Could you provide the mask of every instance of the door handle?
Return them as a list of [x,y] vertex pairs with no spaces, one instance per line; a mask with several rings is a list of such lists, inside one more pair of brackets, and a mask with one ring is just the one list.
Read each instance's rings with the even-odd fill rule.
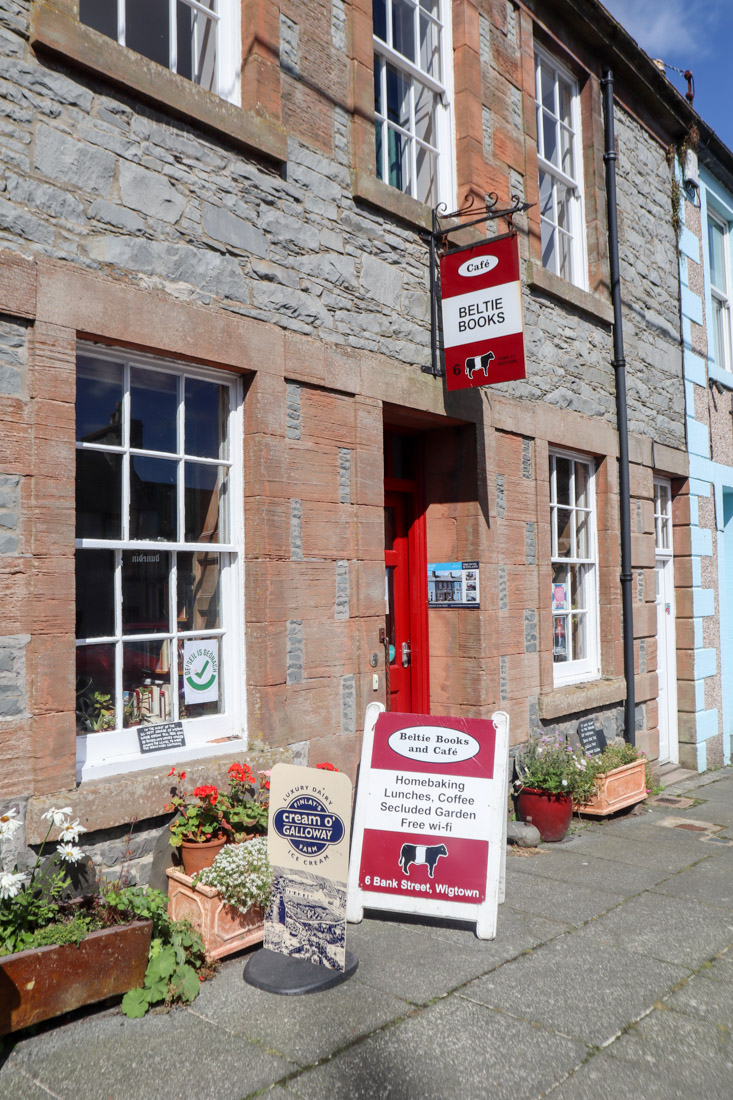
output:
[[411,662],[411,646],[409,641],[402,643],[401,651],[402,657],[402,667],[407,668]]

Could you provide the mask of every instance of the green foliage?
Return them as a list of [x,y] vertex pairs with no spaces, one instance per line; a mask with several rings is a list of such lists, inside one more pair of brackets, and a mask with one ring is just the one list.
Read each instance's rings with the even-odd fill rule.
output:
[[89,912],[81,912],[76,914],[69,920],[56,921],[37,930],[23,949],[37,948],[55,945],[74,944],[78,947],[87,935],[101,927],[101,923],[99,919]]
[[273,874],[267,855],[267,838],[259,837],[240,844],[226,845],[217,856],[213,864],[193,877],[194,884],[201,883],[215,888],[227,902],[244,912],[254,904],[258,904],[264,908],[268,903],[272,892]]
[[589,762],[593,767],[595,775],[606,774],[610,771],[638,760],[644,757],[644,753],[625,740],[617,739],[610,743],[599,757],[592,758]]
[[525,787],[556,794],[569,794],[577,801],[587,801],[593,796],[595,789],[595,780],[586,755],[581,747],[573,748],[559,734],[531,738],[523,752],[515,758],[519,779],[514,782],[518,791]]
[[[182,841],[200,843],[204,842],[232,831],[227,818],[229,803],[226,795],[222,795],[215,785],[203,785],[196,788],[189,794],[182,785],[187,775],[184,771],[178,772],[174,766],[168,774],[176,776],[177,784],[170,802],[165,806],[165,810],[177,810],[177,815],[170,825],[171,837],[170,842],[172,846],[179,847]],[[190,798],[197,800],[192,802]]]
[[152,938],[144,987],[128,991],[123,998],[121,1006],[123,1013],[130,1017],[142,1017],[152,1005],[163,1003],[167,1006],[177,1002],[190,1003],[198,994],[200,983],[198,971],[204,967],[205,957],[202,940],[188,922],[169,921],[166,934]]

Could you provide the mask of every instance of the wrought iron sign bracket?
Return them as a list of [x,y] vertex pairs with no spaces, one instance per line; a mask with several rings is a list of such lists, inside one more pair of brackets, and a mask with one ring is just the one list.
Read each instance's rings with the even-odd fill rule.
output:
[[[430,260],[431,340],[431,365],[422,365],[421,370],[436,377],[444,377],[444,371],[440,365],[438,322],[439,306],[438,302],[439,278],[437,271],[437,260],[439,255],[475,246],[477,242],[449,248],[449,234],[502,218],[507,218],[508,233],[514,232],[513,217],[524,213],[534,205],[523,201],[516,195],[511,195],[512,205],[504,208],[498,207],[498,195],[494,192],[487,194],[485,206],[481,207],[474,206],[473,194],[466,205],[453,212],[448,212],[443,202],[432,209],[432,230],[423,235],[429,247]],[[476,214],[470,221],[448,226],[440,224],[445,220],[453,220]]]

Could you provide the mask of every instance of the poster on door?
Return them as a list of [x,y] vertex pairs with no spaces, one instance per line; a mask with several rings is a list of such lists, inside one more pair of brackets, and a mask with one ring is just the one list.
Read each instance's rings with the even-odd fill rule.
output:
[[478,561],[453,561],[455,562],[428,563],[428,607],[433,608],[480,608],[479,565]]
[[508,715],[498,711],[488,720],[384,712],[380,704],[370,704],[367,711],[353,830],[347,911],[348,920],[359,921],[366,907],[475,921],[479,938],[493,938],[504,870],[508,757]]

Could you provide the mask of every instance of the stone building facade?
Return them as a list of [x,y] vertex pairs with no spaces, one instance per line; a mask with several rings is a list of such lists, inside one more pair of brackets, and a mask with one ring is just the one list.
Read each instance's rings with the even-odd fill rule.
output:
[[[0,0],[1,102],[4,155],[0,176],[0,803],[22,807],[28,844],[41,839],[41,812],[60,800],[73,806],[108,864],[119,860],[126,823],[141,822],[135,856],[144,860],[167,794],[165,775],[175,762],[201,781],[221,779],[232,759],[331,761],[354,776],[365,707],[374,698],[414,711],[485,717],[506,709],[514,745],[541,728],[575,732],[579,719],[592,715],[611,737],[621,730],[624,697],[619,566],[618,464],[600,83],[604,64],[614,69],[624,333],[628,360],[638,744],[659,757],[654,484],[667,484],[675,555],[689,553],[689,492],[679,311],[680,291],[668,146],[687,132],[695,114],[621,28],[593,0],[557,0],[541,5],[494,0],[407,4],[417,37],[433,43],[432,59],[411,61],[399,10],[370,0],[248,0],[221,6],[230,23],[231,87],[208,90],[183,75],[180,43],[161,64],[155,42],[134,49],[83,0]],[[493,193],[503,206],[516,194],[533,205],[515,220],[522,263],[527,379],[453,394],[432,373],[427,234],[437,200],[454,209]],[[481,607],[427,608],[427,565],[477,562]],[[182,720],[186,748],[141,752],[140,727]],[[433,151],[414,103],[430,91]],[[214,662],[219,680],[204,702],[194,701]],[[535,97],[539,71],[546,74],[555,107]],[[550,142],[573,146],[561,169]],[[384,97],[375,104],[374,55]],[[403,569],[400,600],[389,586]]]

